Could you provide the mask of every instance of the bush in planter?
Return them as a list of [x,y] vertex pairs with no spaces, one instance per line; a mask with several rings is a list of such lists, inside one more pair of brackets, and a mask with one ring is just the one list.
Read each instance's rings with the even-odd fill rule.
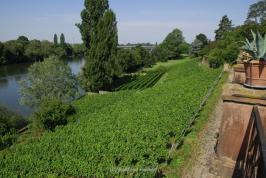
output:
[[245,85],[249,87],[257,88],[266,89],[266,36],[265,34],[264,39],[258,31],[256,34],[252,31],[253,39],[255,39],[251,42],[247,39],[246,38],[245,46],[243,46],[243,50],[247,52],[252,56],[252,60],[246,61],[244,61],[244,65],[245,69],[246,77]]
[[68,117],[69,116],[75,113],[75,110],[72,105],[65,103],[57,99],[51,99],[47,98],[43,100],[40,106],[38,111],[35,113],[34,114],[34,118],[40,126],[47,130],[54,130],[56,126],[62,125],[66,125],[68,121],[67,119]]

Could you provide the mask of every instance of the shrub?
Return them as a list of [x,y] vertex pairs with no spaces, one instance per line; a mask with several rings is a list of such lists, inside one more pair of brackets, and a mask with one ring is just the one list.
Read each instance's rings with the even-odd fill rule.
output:
[[0,150],[2,150],[8,147],[13,144],[16,140],[17,139],[16,130],[19,129],[20,129],[28,124],[27,120],[26,120],[21,116],[12,112],[8,111],[5,107],[1,107],[0,105]]
[[221,56],[222,56],[222,50],[215,48],[217,49],[214,49],[210,52],[208,56],[208,60],[210,67],[215,68],[217,68],[221,66],[224,62]]
[[68,102],[73,100],[80,95],[78,88],[78,83],[76,79],[69,66],[55,57],[44,59],[46,60],[42,62],[36,62],[30,67],[28,71],[27,78],[20,82],[21,86],[20,88],[21,104],[23,104],[34,108],[34,106],[38,108],[43,99],[47,97],[52,98],[56,98],[64,102]]
[[35,113],[34,114],[34,118],[40,125],[42,127],[47,130],[54,130],[56,126],[62,125],[66,125],[68,121],[67,118],[69,116],[75,113],[75,109],[70,104],[64,103],[57,99],[53,99],[47,98],[45,99],[44,99],[40,106],[38,111]]
[[15,142],[17,138],[16,132],[14,129],[4,135],[2,136],[0,136],[0,150],[2,150],[10,146]]
[[23,117],[19,115],[9,111],[4,107],[0,106],[0,136],[2,136],[6,134],[12,130],[13,129],[20,129],[27,125],[28,123],[28,121],[23,118]]

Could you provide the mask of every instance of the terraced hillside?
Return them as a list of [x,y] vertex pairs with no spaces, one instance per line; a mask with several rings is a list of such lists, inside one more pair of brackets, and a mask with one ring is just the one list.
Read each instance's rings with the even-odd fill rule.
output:
[[160,67],[160,68],[153,71],[148,71],[148,72],[138,76],[135,80],[129,83],[127,83],[117,88],[116,91],[123,90],[128,90],[132,89],[141,90],[151,87],[152,87],[159,81],[161,77],[165,74],[166,70],[164,67]]
[[54,132],[47,133],[39,139],[26,144],[16,145],[0,153],[0,177],[16,177],[19,175],[22,177],[92,177],[123,177],[127,176],[142,177],[153,177],[167,159],[171,143],[175,141],[201,103],[208,90],[221,71],[220,69],[210,69],[192,60],[184,60],[166,66],[164,77],[153,87],[143,90],[128,90],[115,92],[110,94],[102,95],[87,96],[73,103],[77,109],[77,114],[74,116],[75,122],[63,127],[59,128]]

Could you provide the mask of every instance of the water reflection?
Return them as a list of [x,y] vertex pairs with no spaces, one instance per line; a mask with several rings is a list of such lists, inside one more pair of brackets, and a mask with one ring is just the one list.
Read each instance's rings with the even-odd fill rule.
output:
[[[26,78],[28,69],[31,64],[13,64],[15,65],[0,66],[0,105],[6,106],[8,108],[13,111],[23,115],[27,115],[32,114],[33,110],[25,106],[21,106],[19,102],[20,97],[19,94],[19,81]],[[78,59],[80,60],[72,60],[68,62],[68,64],[72,70],[73,74],[77,75],[81,70],[81,69],[84,64],[84,60],[82,59]]]

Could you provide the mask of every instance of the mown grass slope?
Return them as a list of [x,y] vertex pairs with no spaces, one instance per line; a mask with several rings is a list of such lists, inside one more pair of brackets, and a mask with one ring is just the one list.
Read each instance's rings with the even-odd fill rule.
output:
[[87,96],[79,100],[74,103],[77,109],[77,114],[73,117],[76,121],[62,128],[58,128],[55,133],[47,133],[39,139],[26,144],[16,145],[5,151],[0,154],[0,177],[10,177],[20,175],[23,177],[38,177],[47,176],[78,177],[82,176],[93,177],[123,177],[127,176],[144,177],[153,177],[158,166],[162,163],[166,161],[169,149],[170,143],[176,140],[181,132],[200,104],[213,82],[218,76],[221,70],[219,69],[210,69],[192,60],[187,59],[166,67],[166,74],[154,87],[140,91],[134,90],[122,91],[104,95]]

